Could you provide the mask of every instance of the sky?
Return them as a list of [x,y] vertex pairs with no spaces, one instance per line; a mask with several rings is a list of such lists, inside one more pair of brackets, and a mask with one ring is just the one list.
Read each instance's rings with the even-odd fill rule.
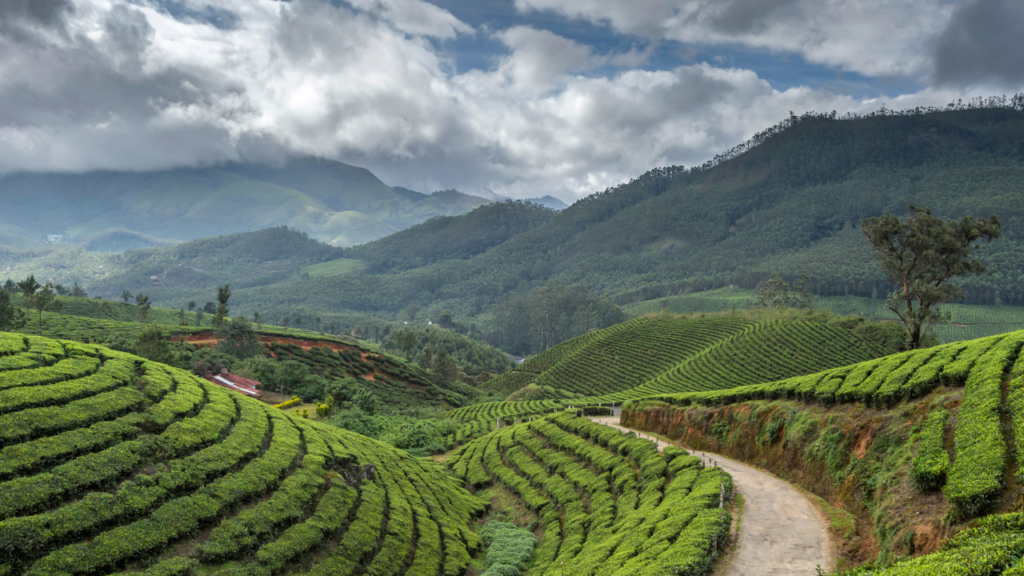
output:
[[276,163],[295,155],[315,155],[369,168],[385,182],[425,192],[448,188],[522,198],[551,194],[569,202],[623,182],[661,165],[698,165],[794,112],[854,112],[945,104],[955,99],[1024,92],[1024,44],[1016,40],[1024,24],[1024,3],[1019,0],[426,0],[0,0],[0,173],[23,171],[153,170],[210,166],[229,161]]

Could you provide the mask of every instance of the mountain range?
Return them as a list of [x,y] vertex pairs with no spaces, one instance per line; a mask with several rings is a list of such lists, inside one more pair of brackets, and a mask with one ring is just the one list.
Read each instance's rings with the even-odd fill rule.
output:
[[285,225],[307,233],[315,239],[338,247],[362,243],[391,234],[435,216],[459,214],[492,201],[450,190],[426,194],[387,185],[368,170],[330,160],[306,157],[291,159],[279,165],[239,164],[148,172],[16,173],[0,177],[0,194],[5,208],[0,215],[0,244],[22,248],[38,247],[46,240],[71,242],[91,250],[116,251]]
[[[38,270],[40,277],[77,281],[109,297],[125,289],[144,290],[159,304],[176,308],[191,299],[206,301],[216,283],[231,282],[235,289],[232,303],[237,312],[338,314],[353,313],[397,320],[413,307],[432,315],[445,308],[459,320],[493,327],[497,308],[512,293],[523,295],[555,281],[564,286],[580,286],[619,305],[723,286],[754,288],[774,271],[791,281],[808,274],[815,294],[884,297],[890,288],[858,226],[863,219],[889,212],[905,216],[909,204],[929,207],[938,215],[955,218],[996,214],[1003,221],[1003,237],[979,252],[991,272],[962,282],[969,303],[1024,303],[1024,113],[1012,108],[976,108],[843,118],[827,115],[794,116],[713,162],[694,168],[657,168],[627,183],[590,196],[558,212],[530,203],[506,201],[479,206],[462,215],[436,218],[356,247],[337,248],[323,244],[322,237],[281,228],[272,233],[250,233],[101,257],[69,252],[0,252],[0,263],[13,278]],[[312,176],[300,170],[248,171],[235,166],[215,171],[218,178],[274,178],[264,186],[312,190],[302,196],[341,215],[356,208],[377,214],[402,206],[407,191],[389,188],[338,198],[330,195],[326,167],[343,168],[325,162]]]

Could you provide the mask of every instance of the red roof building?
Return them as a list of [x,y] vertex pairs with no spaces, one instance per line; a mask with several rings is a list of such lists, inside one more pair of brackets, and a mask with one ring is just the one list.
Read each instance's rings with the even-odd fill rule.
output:
[[211,372],[206,372],[205,379],[222,387],[239,392],[245,395],[259,399],[261,395],[258,389],[259,382],[228,373],[227,369],[222,369],[220,374],[215,375]]

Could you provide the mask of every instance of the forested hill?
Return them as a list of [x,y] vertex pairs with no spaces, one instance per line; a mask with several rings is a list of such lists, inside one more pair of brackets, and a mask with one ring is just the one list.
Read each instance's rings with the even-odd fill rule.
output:
[[436,217],[423,223],[373,242],[351,248],[345,252],[348,257],[361,260],[367,264],[367,272],[394,272],[418,267],[444,260],[465,260],[482,253],[511,239],[520,234],[549,222],[554,214],[553,210],[534,203],[506,201],[483,206],[461,216]]
[[[324,314],[343,312],[367,313],[392,318],[416,305],[430,316],[447,308],[458,321],[494,328],[497,317],[529,331],[540,324],[521,316],[543,311],[543,333],[578,335],[588,324],[573,313],[564,319],[532,301],[516,308],[506,294],[524,295],[551,282],[588,288],[589,292],[621,304],[687,291],[730,285],[752,288],[774,271],[790,280],[807,273],[817,294],[884,295],[890,291],[858,226],[861,220],[887,211],[904,215],[912,202],[947,217],[999,215],[1003,223],[1003,237],[983,250],[982,258],[996,273],[964,281],[968,302],[1024,304],[1021,280],[1024,270],[1024,151],[1024,112],[1008,107],[951,110],[918,114],[881,113],[850,120],[822,114],[793,117],[712,163],[695,169],[657,168],[628,183],[584,199],[557,213],[528,203],[497,203],[457,217],[442,217],[372,243],[338,251],[294,238],[292,256],[235,258],[201,283],[185,262],[209,275],[212,266],[199,265],[201,258],[178,258],[167,248],[145,253],[167,255],[174,263],[151,257],[113,272],[100,261],[80,278],[71,273],[82,259],[17,261],[13,256],[0,261],[14,278],[31,272],[69,284],[76,280],[107,295],[143,288],[157,304],[179,307],[190,299],[205,302],[214,283],[233,283],[233,310],[240,312]],[[603,306],[592,302],[583,309],[601,312]],[[133,278],[146,286],[124,284]],[[494,307],[502,303],[509,315]]]
[[[523,292],[554,279],[565,285],[579,284],[622,303],[687,290],[726,285],[754,286],[774,270],[790,278],[805,273],[812,276],[817,293],[884,294],[888,289],[857,226],[862,219],[888,211],[904,215],[910,202],[949,217],[998,214],[1004,225],[1004,238],[986,249],[983,259],[999,272],[965,282],[969,302],[992,303],[997,295],[1006,303],[1022,302],[1020,279],[1024,264],[1020,215],[1024,212],[1024,113],[1012,108],[980,108],[905,115],[882,113],[851,120],[822,115],[795,116],[758,139],[759,144],[732,158],[696,170],[656,169],[628,183],[587,198],[552,216],[548,222],[467,260],[438,261],[392,274],[365,273],[307,280],[305,285],[269,286],[238,292],[239,300],[254,308],[301,304],[322,309],[342,305],[349,309],[393,313],[413,304],[473,314],[512,290]],[[409,254],[397,253],[392,258],[411,262]]]
[[[9,245],[26,246],[49,235],[71,235],[73,240],[87,247],[96,244],[93,237],[122,229],[154,240],[147,245],[159,245],[159,239],[187,240],[285,225],[297,228],[322,241],[341,246],[368,242],[438,215],[461,214],[491,201],[450,190],[429,195],[387,185],[366,169],[318,158],[294,158],[280,165],[229,164],[207,168],[140,172],[99,171],[78,174],[18,173],[0,177],[0,199],[5,207],[0,216],[0,240]],[[137,238],[121,243],[120,249],[145,245]],[[118,242],[101,242],[100,249],[118,249]]]

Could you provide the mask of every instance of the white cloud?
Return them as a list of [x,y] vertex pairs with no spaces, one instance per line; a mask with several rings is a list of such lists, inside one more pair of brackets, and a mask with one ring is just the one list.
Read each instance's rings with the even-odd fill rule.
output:
[[616,0],[514,0],[520,10],[545,10],[611,27],[621,32],[688,43],[737,44],[799,54],[811,62],[871,76],[924,76],[931,73],[933,64],[927,44],[945,29],[957,3],[946,0],[633,0],[627,3]]
[[[642,60],[643,53],[603,54],[545,30],[516,26],[495,35],[510,51],[489,71],[474,70],[456,76],[431,41],[473,32],[447,12],[417,0],[402,0],[338,6],[318,1],[224,0],[219,8],[233,15],[234,25],[221,30],[196,18],[174,18],[156,5],[80,0],[42,22],[0,26],[0,171],[23,170],[154,169],[266,158],[287,153],[314,154],[367,166],[389,183],[427,191],[454,186],[468,192],[488,189],[518,198],[552,193],[567,198],[597,191],[662,164],[698,164],[796,110],[865,111],[881,104],[803,87],[778,92],[752,71],[696,64],[665,71],[630,70],[611,76],[598,75],[595,68],[618,58]],[[904,97],[897,105],[943,104],[959,92],[928,90]],[[644,5],[635,9],[630,25],[642,29]]]

